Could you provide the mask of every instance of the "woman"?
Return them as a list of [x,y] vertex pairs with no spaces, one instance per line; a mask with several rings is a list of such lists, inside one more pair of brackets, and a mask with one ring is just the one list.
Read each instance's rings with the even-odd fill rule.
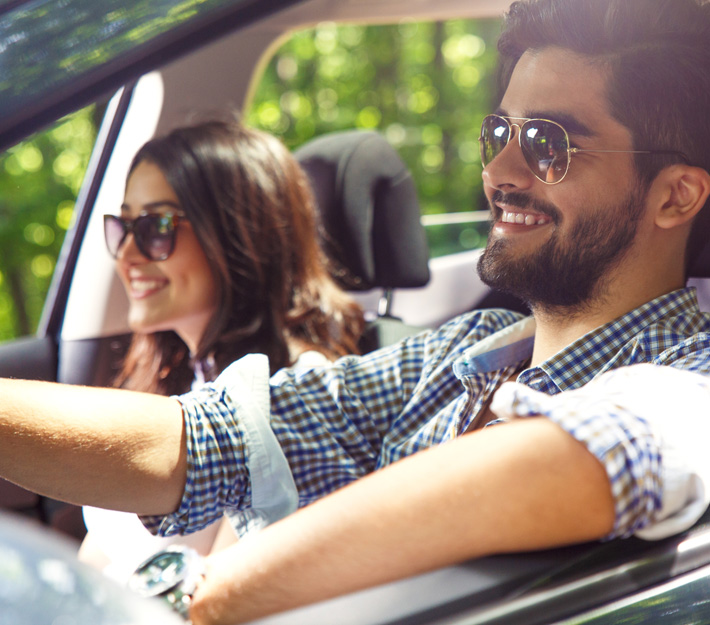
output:
[[[135,334],[115,384],[123,388],[169,395],[186,392],[193,386],[214,379],[226,366],[247,353],[258,352],[268,355],[272,373],[283,367],[318,364],[355,351],[364,322],[361,309],[333,283],[317,240],[317,217],[306,175],[278,139],[235,122],[212,121],[178,130],[148,142],[136,154],[130,168],[120,217],[105,216],[105,239],[129,299],[129,326]],[[85,519],[89,532],[80,551],[82,558],[107,569],[112,576],[123,577],[168,539],[154,539],[134,516],[86,507]],[[186,540],[204,554],[216,546],[217,523]],[[235,537],[229,528],[222,528],[229,542]]]

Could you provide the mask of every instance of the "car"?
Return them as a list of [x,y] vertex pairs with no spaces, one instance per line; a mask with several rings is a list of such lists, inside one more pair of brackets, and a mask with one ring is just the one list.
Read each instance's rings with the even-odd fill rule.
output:
[[[419,20],[428,23],[464,18],[496,18],[507,8],[508,0],[217,0],[140,0],[130,3],[107,0],[13,0],[0,4],[0,149],[13,153],[18,143],[88,105],[101,120],[92,154],[80,183],[73,215],[57,259],[36,333],[0,344],[0,376],[108,386],[127,342],[126,299],[103,241],[102,215],[117,210],[131,156],[147,139],[191,118],[249,102],[276,44],[299,28],[338,24],[407,24]],[[258,621],[274,625],[284,623],[383,625],[506,623],[685,623],[710,621],[710,516],[706,515],[687,533],[651,544],[638,539],[587,544],[536,553],[503,555],[475,560]],[[381,318],[403,330],[433,326],[466,311],[504,301],[480,282],[473,269],[479,250],[473,249],[424,258],[427,275],[407,284],[368,283],[357,295],[373,320]],[[80,538],[76,510],[6,485],[5,505]],[[481,224],[481,211],[425,216],[424,224],[432,227],[468,220]],[[11,188],[2,191],[3,219],[23,217],[20,208],[13,210]],[[703,309],[710,310],[710,284],[706,276],[695,279]],[[17,522],[1,520],[5,533],[16,532]],[[707,249],[704,276],[710,275]],[[3,593],[0,604],[7,606],[10,600]]]

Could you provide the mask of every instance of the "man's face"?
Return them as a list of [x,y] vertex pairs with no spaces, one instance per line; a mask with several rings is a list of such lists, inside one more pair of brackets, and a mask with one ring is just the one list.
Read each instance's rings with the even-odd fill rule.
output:
[[[573,155],[567,176],[559,184],[549,185],[538,180],[528,168],[519,146],[516,127],[515,134],[501,153],[483,169],[484,188],[491,207],[492,225],[487,247],[479,262],[479,275],[490,286],[509,292],[527,301],[535,310],[565,308],[571,310],[582,310],[604,294],[609,280],[632,250],[639,218],[644,212],[643,194],[637,185],[631,154],[585,153]],[[508,117],[541,118],[556,121],[567,129],[572,147],[591,150],[632,150],[630,132],[610,115],[606,99],[607,69],[573,53],[556,47],[536,52],[526,52],[517,65],[498,112]]]

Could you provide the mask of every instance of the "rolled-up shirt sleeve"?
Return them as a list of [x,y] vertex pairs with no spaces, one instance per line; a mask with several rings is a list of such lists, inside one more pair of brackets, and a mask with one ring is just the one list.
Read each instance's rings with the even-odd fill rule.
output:
[[226,369],[214,383],[177,398],[182,404],[187,452],[187,469],[185,489],[179,508],[167,516],[145,516],[140,518],[150,531],[163,535],[193,533],[219,519],[227,511],[236,530],[242,532],[265,525],[292,512],[297,506],[297,493],[289,467],[269,425],[269,370],[267,357],[253,354],[239,360]]
[[705,449],[710,431],[710,378],[705,375],[665,366],[641,364],[615,370],[605,374],[581,388],[550,397],[518,383],[507,383],[500,388],[490,408],[502,419],[542,416],[550,419],[582,443],[601,462],[607,473],[615,505],[616,524],[607,538],[635,535],[648,540],[660,539],[687,529],[697,521],[710,503],[710,456]]

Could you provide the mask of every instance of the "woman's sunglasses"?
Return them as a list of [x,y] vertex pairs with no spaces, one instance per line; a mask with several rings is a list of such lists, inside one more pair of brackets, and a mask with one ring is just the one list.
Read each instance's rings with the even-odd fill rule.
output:
[[144,257],[152,261],[164,261],[172,254],[175,246],[176,230],[179,220],[185,216],[177,213],[152,214],[148,213],[140,215],[134,219],[127,219],[112,215],[104,215],[104,231],[106,244],[110,254],[115,258],[128,235],[132,233],[137,248]]
[[590,150],[571,147],[567,131],[557,122],[541,119],[506,117],[493,114],[487,116],[483,121],[479,138],[482,163],[484,167],[491,163],[503,150],[513,136],[513,127],[518,128],[518,142],[528,167],[537,179],[547,184],[558,184],[565,178],[569,169],[572,155],[585,152],[645,154],[675,154],[687,163],[687,157],[680,152],[664,150],[642,151],[616,150]]

